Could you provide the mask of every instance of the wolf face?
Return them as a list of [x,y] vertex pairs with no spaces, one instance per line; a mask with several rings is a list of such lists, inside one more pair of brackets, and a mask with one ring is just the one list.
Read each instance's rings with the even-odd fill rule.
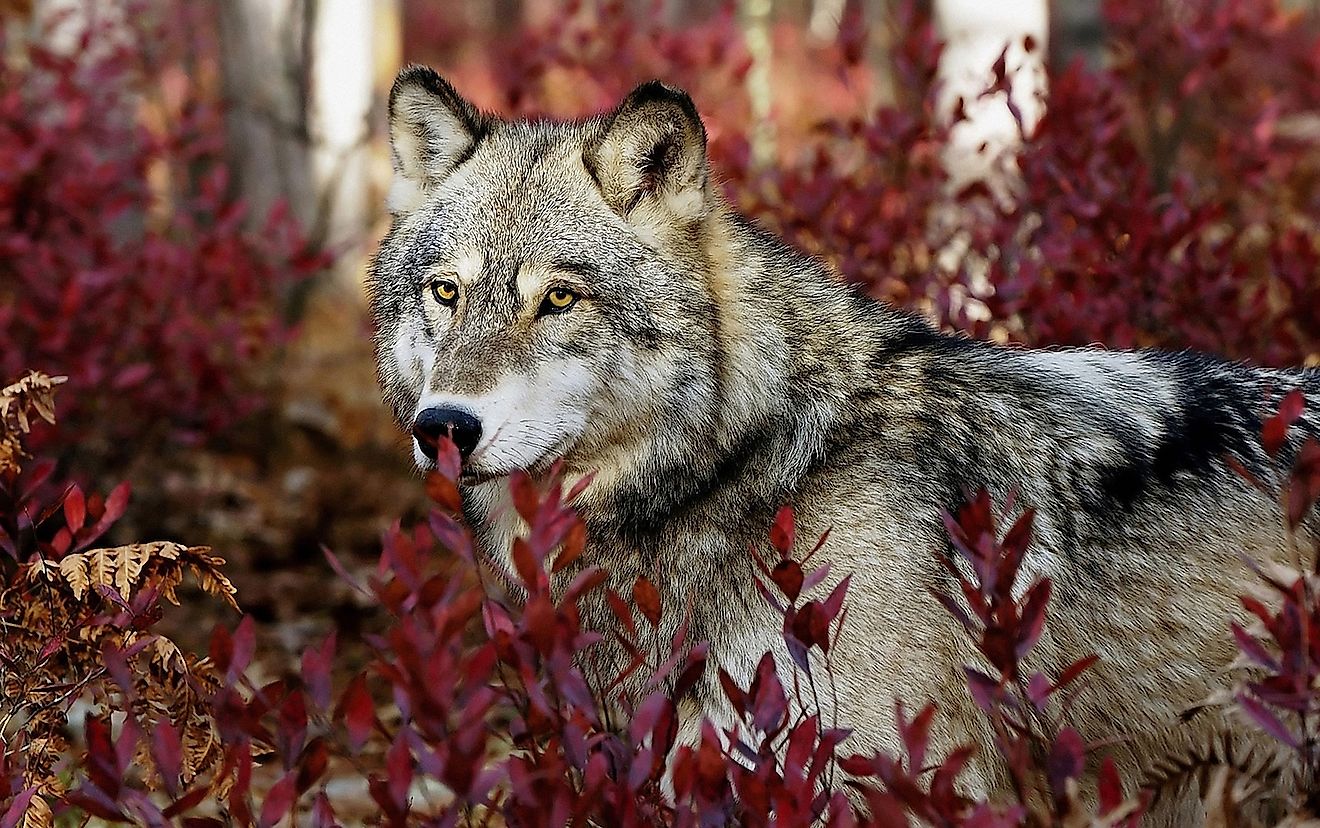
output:
[[388,199],[393,224],[372,264],[369,282],[380,382],[399,423],[413,432],[417,465],[431,466],[438,436],[451,435],[463,453],[465,482],[476,483],[523,469],[537,472],[559,458],[583,469],[605,465],[607,448],[678,428],[701,428],[705,412],[675,404],[675,388],[701,392],[712,380],[677,356],[709,350],[711,310],[699,297],[682,241],[708,208],[705,132],[687,95],[654,82],[638,88],[612,114],[572,123],[505,122],[479,112],[430,69],[415,67],[401,73],[390,95],[390,124],[395,182]]

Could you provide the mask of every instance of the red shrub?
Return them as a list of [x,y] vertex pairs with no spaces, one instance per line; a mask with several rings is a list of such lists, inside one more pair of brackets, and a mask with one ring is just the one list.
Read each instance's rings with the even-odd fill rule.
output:
[[[282,298],[293,282],[318,267],[287,214],[274,212],[259,233],[247,229],[243,206],[229,197],[218,137],[223,132],[218,109],[174,62],[193,44],[182,38],[185,22],[144,2],[126,14],[139,29],[133,38],[117,37],[108,22],[95,23],[67,51],[21,37],[22,20],[6,15],[0,37],[17,47],[5,50],[0,76],[0,377],[35,369],[69,376],[69,398],[55,439],[63,446],[78,444],[83,462],[97,457],[123,461],[161,437],[191,440],[215,434],[264,402],[252,390],[252,366],[283,337]],[[164,54],[144,53],[134,43],[161,43]]]
[[[413,31],[410,58],[435,60],[484,103],[510,114],[578,115],[613,106],[633,83],[654,76],[688,87],[711,129],[711,157],[734,203],[879,297],[918,308],[952,327],[1033,344],[1192,347],[1279,364],[1320,358],[1320,162],[1309,126],[1320,76],[1320,31],[1313,16],[1283,11],[1277,2],[1178,3],[1108,0],[1105,9],[1115,66],[1102,71],[1075,65],[1050,76],[1047,112],[1018,155],[1014,203],[998,204],[977,187],[952,195],[940,156],[947,127],[934,115],[933,86],[939,47],[917,3],[900,3],[890,11],[889,72],[896,100],[868,111],[870,71],[857,64],[867,37],[854,25],[842,28],[839,43],[820,47],[780,29],[769,122],[759,123],[744,83],[750,59],[733,18],[719,15],[678,28],[658,8],[637,19],[620,3],[573,3],[568,11],[493,34],[451,22],[438,48]],[[768,127],[780,139],[770,164],[753,163],[749,148],[756,132]],[[473,66],[478,55],[496,69],[485,76]]]

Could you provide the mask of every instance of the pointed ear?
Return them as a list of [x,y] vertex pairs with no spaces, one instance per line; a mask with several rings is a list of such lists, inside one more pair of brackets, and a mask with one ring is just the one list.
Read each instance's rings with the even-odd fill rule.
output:
[[615,111],[604,118],[599,132],[588,140],[584,148],[584,162],[595,179],[606,202],[626,219],[630,219],[639,206],[651,204],[659,208],[670,218],[696,219],[706,207],[708,170],[706,152],[706,133],[695,106],[687,93],[652,80],[636,88]]
[[391,213],[399,214],[416,208],[430,189],[445,179],[460,164],[469,157],[492,126],[493,120],[459,95],[449,83],[428,67],[414,65],[404,68],[396,78],[389,96],[389,130],[395,179],[387,196],[387,206]]

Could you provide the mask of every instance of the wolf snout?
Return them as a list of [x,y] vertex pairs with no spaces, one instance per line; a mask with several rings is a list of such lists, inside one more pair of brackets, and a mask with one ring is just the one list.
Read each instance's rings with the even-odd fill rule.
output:
[[425,456],[433,460],[437,457],[437,443],[443,437],[449,437],[459,449],[462,458],[466,460],[476,446],[481,436],[482,430],[480,421],[472,414],[461,409],[453,408],[432,407],[425,409],[418,414],[414,422],[413,435],[420,449]]

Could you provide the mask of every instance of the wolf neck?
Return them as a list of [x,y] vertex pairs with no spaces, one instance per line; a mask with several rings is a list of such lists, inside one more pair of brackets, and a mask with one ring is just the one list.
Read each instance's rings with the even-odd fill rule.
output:
[[878,345],[877,305],[858,300],[820,264],[747,224],[730,211],[721,210],[706,221],[702,254],[705,286],[715,310],[708,354],[692,358],[708,360],[708,393],[697,393],[675,402],[687,408],[672,421],[686,423],[686,430],[629,449],[627,466],[607,475],[588,497],[606,507],[603,512],[622,515],[635,531],[659,530],[678,516],[712,503],[722,492],[738,491],[750,510],[772,508],[790,500],[804,474],[824,458],[830,433],[849,408],[849,397],[866,378],[870,352]]

